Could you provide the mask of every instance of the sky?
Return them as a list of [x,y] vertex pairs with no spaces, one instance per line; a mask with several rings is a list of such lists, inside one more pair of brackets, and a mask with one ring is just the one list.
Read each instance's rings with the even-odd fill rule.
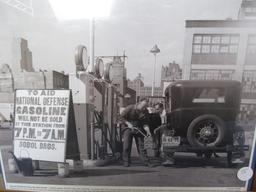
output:
[[[124,50],[129,59],[126,60],[127,78],[134,79],[141,72],[146,85],[150,85],[153,77],[153,73],[154,57],[150,50],[156,43],[160,49],[160,53],[157,56],[156,79],[157,84],[159,86],[161,66],[165,66],[174,61],[182,66],[184,40],[185,36],[185,20],[222,20],[228,18],[236,19],[241,2],[241,0],[113,0],[110,17],[96,20],[95,41],[95,55],[123,55]],[[0,2],[0,21],[2,28],[0,32],[0,62],[4,62],[5,58],[10,58],[8,50],[12,37],[23,37],[28,40],[28,45],[33,54],[33,63],[36,70],[40,69],[64,71],[67,73],[75,73],[74,53],[75,47],[80,44],[84,45],[89,49],[89,21],[85,19],[61,22],[56,18],[48,0],[33,0],[33,4],[34,16],[33,17],[18,11]]]

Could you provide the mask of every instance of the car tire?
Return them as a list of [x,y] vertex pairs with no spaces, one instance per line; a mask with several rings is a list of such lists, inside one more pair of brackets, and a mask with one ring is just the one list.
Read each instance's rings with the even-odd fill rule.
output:
[[[188,128],[187,135],[187,139],[189,143],[191,146],[202,147],[214,147],[219,145],[223,142],[225,134],[225,125],[224,121],[215,115],[207,114],[206,115],[202,115],[193,120],[190,124]],[[206,142],[201,142],[203,138],[203,140],[209,139],[208,140],[210,141]],[[210,131],[210,135],[206,136],[205,132],[209,133]]]

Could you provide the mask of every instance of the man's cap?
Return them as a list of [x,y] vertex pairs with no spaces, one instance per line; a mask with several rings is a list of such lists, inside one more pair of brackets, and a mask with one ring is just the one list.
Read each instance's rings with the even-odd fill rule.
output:
[[149,98],[147,97],[141,97],[139,100],[139,102],[145,101],[149,102]]
[[163,103],[159,102],[154,105],[156,108],[157,104],[160,108],[162,108],[164,107]]

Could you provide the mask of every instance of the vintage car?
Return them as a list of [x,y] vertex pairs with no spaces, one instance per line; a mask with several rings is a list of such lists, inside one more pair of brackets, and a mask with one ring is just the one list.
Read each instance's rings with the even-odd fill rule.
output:
[[235,160],[235,158],[244,156],[244,151],[249,149],[244,144],[244,132],[242,128],[236,125],[236,120],[240,107],[241,83],[236,81],[204,80],[186,80],[182,81],[178,81],[171,84],[165,89],[165,100],[168,129],[171,130],[171,135],[163,135],[162,143],[164,151],[187,152],[194,152],[199,156],[204,156],[209,159],[214,153],[227,153],[227,161],[230,166]]

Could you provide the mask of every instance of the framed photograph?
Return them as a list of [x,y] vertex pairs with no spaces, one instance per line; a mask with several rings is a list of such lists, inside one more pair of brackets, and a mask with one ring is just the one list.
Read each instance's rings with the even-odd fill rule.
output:
[[0,168],[0,188],[11,190],[38,191],[181,191],[251,191],[255,185],[256,102],[256,41],[256,0],[189,0],[162,0],[158,1],[138,0],[78,0],[74,1],[46,0],[0,0]]

